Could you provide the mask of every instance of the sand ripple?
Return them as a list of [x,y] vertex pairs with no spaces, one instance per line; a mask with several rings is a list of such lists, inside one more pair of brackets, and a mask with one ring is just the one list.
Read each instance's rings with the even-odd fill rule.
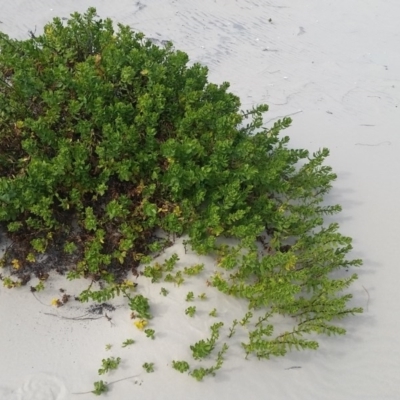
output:
[[21,387],[17,389],[4,400],[67,400],[67,390],[63,382],[56,377],[49,374],[42,373],[31,376],[25,380]]

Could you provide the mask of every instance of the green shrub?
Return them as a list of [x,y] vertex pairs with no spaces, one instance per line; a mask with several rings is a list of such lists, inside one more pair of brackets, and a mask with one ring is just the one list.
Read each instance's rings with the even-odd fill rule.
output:
[[[333,276],[332,272],[361,264],[360,260],[346,260],[352,240],[338,233],[338,224],[323,225],[323,215],[339,212],[341,207],[325,205],[323,199],[336,175],[323,163],[328,154],[327,148],[310,155],[307,150],[288,148],[289,138],[279,134],[291,124],[289,117],[279,120],[271,127],[263,127],[263,117],[268,108],[265,104],[242,112],[239,98],[228,91],[229,84],[216,85],[207,81],[207,68],[197,63],[189,66],[187,54],[174,49],[171,43],[159,48],[127,26],[119,25],[115,31],[111,19],[100,20],[92,7],[83,15],[74,13],[65,25],[58,17],[46,26],[42,35],[32,34],[28,40],[14,40],[0,33],[0,221],[7,227],[8,235],[21,245],[17,274],[29,273],[41,254],[57,246],[76,261],[68,276],[72,278],[84,276],[110,283],[114,294],[125,272],[139,264],[152,250],[166,245],[154,246],[156,228],[160,228],[171,236],[187,234],[191,247],[199,253],[217,252],[219,271],[209,281],[224,293],[248,299],[250,309],[266,308],[266,315],[244,348],[260,357],[283,354],[291,346],[316,348],[316,342],[299,339],[304,333],[344,333],[343,329],[330,324],[333,320],[362,310],[346,307],[351,295],[340,293],[356,279],[356,274]],[[273,330],[263,324],[275,313],[297,317],[298,325],[293,331],[269,340]],[[237,238],[237,246],[220,245],[217,237]]]

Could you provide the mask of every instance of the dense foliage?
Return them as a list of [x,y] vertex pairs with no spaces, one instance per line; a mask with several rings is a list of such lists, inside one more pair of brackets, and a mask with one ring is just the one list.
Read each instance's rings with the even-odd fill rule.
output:
[[[288,138],[279,134],[291,124],[289,117],[278,121],[271,127],[263,127],[264,104],[241,112],[239,98],[228,91],[229,84],[216,85],[207,81],[207,68],[197,63],[189,67],[187,54],[174,49],[171,43],[160,48],[123,24],[115,30],[111,20],[100,20],[93,8],[82,15],[74,13],[65,25],[58,17],[45,27],[42,35],[31,34],[28,40],[14,40],[0,33],[0,219],[12,239],[20,245],[16,274],[29,274],[42,255],[58,245],[76,261],[67,274],[71,278],[83,276],[107,281],[114,289],[125,272],[169,244],[155,235],[158,228],[172,237],[186,233],[193,249],[200,253],[217,252],[219,271],[209,281],[222,292],[248,299],[250,309],[266,308],[266,315],[243,348],[260,357],[283,354],[289,346],[316,348],[316,343],[302,338],[303,333],[344,333],[343,329],[332,325],[332,319],[362,310],[346,307],[351,295],[340,293],[356,278],[355,274],[332,276],[332,272],[361,264],[359,260],[347,260],[346,255],[351,249],[351,239],[339,234],[337,224],[323,225],[323,215],[337,213],[341,207],[324,205],[322,201],[336,175],[323,163],[329,151],[324,149],[312,155],[306,150],[288,148]],[[274,328],[266,323],[274,313],[295,316],[299,324],[291,331],[270,340]],[[217,237],[237,238],[237,245],[221,244]],[[88,290],[87,297],[96,296]]]

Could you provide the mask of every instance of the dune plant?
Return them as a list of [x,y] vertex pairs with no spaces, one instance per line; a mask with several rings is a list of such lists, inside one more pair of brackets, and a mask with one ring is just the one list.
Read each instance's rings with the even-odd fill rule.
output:
[[116,357],[110,357],[106,359],[102,359],[102,368],[99,369],[98,372],[99,375],[105,374],[112,370],[113,370],[117,369],[121,361],[121,359],[120,357],[114,358]]
[[185,361],[179,361],[173,360],[172,363],[172,367],[176,370],[182,373],[187,372],[190,368],[189,364]]
[[135,343],[135,340],[131,339],[127,339],[122,343],[122,347],[126,347],[131,345]]
[[195,317],[194,316],[196,312],[196,306],[191,306],[185,309],[185,314],[191,317]]
[[221,369],[222,366],[224,362],[224,355],[228,349],[228,344],[224,343],[221,350],[218,352],[215,364],[212,366],[208,368],[202,367],[196,368],[189,372],[189,376],[190,375],[198,381],[202,381],[204,377],[209,375],[214,376],[215,376],[217,370]]
[[207,356],[214,350],[215,346],[220,334],[220,330],[223,325],[223,322],[213,324],[210,328],[211,332],[211,337],[205,340],[201,340],[190,346],[190,348],[192,351],[192,355],[195,360],[200,360]]
[[146,335],[146,337],[147,337],[153,340],[155,339],[155,330],[151,329],[145,329],[144,331]]
[[94,382],[94,389],[91,393],[95,394],[96,395],[100,395],[107,392],[108,391],[108,387],[106,382],[101,381],[98,381]]
[[[239,97],[230,92],[228,82],[217,85],[208,81],[208,69],[198,63],[190,64],[187,54],[174,48],[171,42],[160,48],[131,28],[120,24],[115,28],[110,19],[100,19],[93,7],[83,14],[74,13],[65,23],[58,17],[45,26],[42,34],[31,33],[27,40],[15,40],[0,32],[0,221],[14,245],[7,250],[3,262],[9,273],[1,277],[6,288],[27,283],[32,272],[43,276],[41,255],[51,253],[71,266],[66,271],[69,279],[84,277],[103,284],[98,292],[91,285],[79,299],[103,301],[121,293],[129,297],[130,306],[140,317],[149,318],[149,304],[143,296],[129,296],[125,275],[142,263],[147,264],[178,235],[188,235],[184,243],[198,253],[217,255],[216,273],[207,279],[209,284],[223,293],[245,299],[250,310],[241,323],[249,327],[249,341],[243,344],[246,353],[263,358],[284,354],[290,348],[317,348],[317,341],[306,339],[309,334],[342,334],[346,331],[338,325],[336,320],[363,310],[348,305],[352,295],[346,290],[357,277],[352,269],[362,261],[349,259],[351,239],[340,234],[337,223],[324,223],[324,216],[339,213],[340,205],[328,205],[323,201],[337,175],[324,162],[330,151],[323,149],[311,154],[306,149],[294,149],[289,146],[289,137],[280,134],[292,123],[290,118],[279,119],[271,126],[264,126],[263,118],[269,107],[263,104],[242,111]],[[173,272],[178,259],[175,255],[163,265],[148,267],[144,274],[156,282],[161,279],[181,286],[187,277],[205,273],[203,264]],[[274,332],[273,316],[277,314],[292,317],[295,326],[290,332]],[[267,318],[254,327],[251,318],[256,310],[264,310]],[[223,244],[222,237],[235,239],[235,244]],[[160,230],[166,234],[163,239],[156,235]],[[233,335],[237,321],[231,329]]]
[[142,365],[142,366],[147,373],[150,373],[154,372],[154,363],[147,363],[147,362]]
[[194,300],[194,293],[191,291],[187,293],[185,301],[189,302]]

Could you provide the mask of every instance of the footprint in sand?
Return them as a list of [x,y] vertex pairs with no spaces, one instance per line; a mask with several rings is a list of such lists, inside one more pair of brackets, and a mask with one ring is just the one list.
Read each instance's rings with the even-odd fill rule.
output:
[[25,380],[21,387],[8,394],[3,397],[5,393],[0,389],[1,398],[5,400],[67,400],[67,390],[63,382],[56,377],[49,374],[42,373],[31,376]]

